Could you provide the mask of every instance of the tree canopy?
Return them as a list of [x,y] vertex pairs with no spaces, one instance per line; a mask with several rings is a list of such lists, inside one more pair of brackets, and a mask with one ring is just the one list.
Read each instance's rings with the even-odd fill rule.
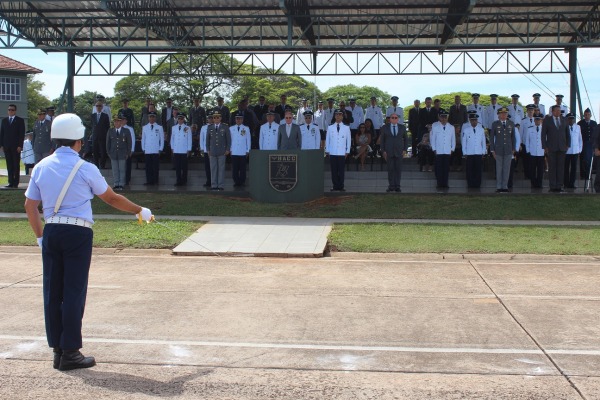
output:
[[34,125],[37,120],[37,113],[41,108],[45,108],[50,106],[50,100],[45,96],[41,92],[45,83],[35,80],[33,75],[27,75],[27,95],[28,103],[27,107],[28,111],[28,125],[27,129],[32,130]]
[[381,106],[387,106],[390,102],[391,95],[388,93],[378,88],[370,86],[357,86],[353,84],[348,84],[346,85],[341,85],[333,86],[323,93],[322,100],[325,102],[327,98],[333,98],[336,104],[343,100],[346,102],[351,97],[355,98],[358,105],[364,107],[370,104],[370,98],[373,96],[377,97],[378,104]]

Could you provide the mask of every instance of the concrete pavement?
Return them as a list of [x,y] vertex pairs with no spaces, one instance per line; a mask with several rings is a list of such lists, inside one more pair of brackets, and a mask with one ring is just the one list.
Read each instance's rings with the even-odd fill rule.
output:
[[161,397],[201,399],[600,399],[600,261],[598,257],[424,254],[420,255],[391,255],[340,253],[319,259],[190,257],[172,257],[168,251],[147,251],[95,249],[84,326],[84,353],[96,356],[99,365],[89,370],[63,373],[51,369],[51,353],[45,344],[42,309],[40,254],[35,248],[1,247],[0,256],[0,398],[21,399],[75,398],[142,399]]

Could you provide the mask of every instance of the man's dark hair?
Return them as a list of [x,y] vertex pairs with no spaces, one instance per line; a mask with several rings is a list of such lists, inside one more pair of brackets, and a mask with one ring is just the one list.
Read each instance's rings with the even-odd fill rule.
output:
[[14,104],[9,104],[8,107],[14,107],[16,112],[17,109],[17,106]]

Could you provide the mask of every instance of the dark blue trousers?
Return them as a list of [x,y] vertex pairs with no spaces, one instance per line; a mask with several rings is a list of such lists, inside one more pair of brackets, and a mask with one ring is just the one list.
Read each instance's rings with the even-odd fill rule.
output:
[[204,155],[204,165],[206,177],[206,186],[210,187],[211,185],[211,179],[210,160],[208,155],[209,154],[205,152]]
[[182,185],[187,184],[188,170],[188,162],[187,153],[175,153],[173,156],[173,161],[176,173],[176,183]]
[[231,156],[232,166],[232,177],[235,185],[244,185],[246,180],[246,156],[244,155],[241,156],[233,155]]
[[340,190],[344,189],[345,169],[345,155],[339,156],[330,155],[330,162],[332,182],[334,190]]
[[81,330],[87,292],[89,272],[92,252],[93,234],[92,229],[73,225],[55,224],[46,224],[44,228],[42,253],[43,267],[43,284],[44,306],[46,333],[49,346],[69,350],[75,350],[82,348],[82,335]]
[[436,154],[435,159],[435,174],[437,181],[437,188],[448,188],[449,174],[450,158],[450,154]]
[[149,184],[158,184],[159,174],[159,154],[145,154],[145,160],[146,182]]

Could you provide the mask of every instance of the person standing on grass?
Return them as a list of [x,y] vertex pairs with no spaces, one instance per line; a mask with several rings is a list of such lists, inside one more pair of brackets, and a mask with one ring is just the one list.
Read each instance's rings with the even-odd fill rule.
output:
[[25,124],[24,119],[16,115],[17,107],[15,104],[9,104],[8,109],[8,116],[1,121],[0,126],[0,151],[3,151],[5,155],[8,175],[8,185],[4,186],[7,188],[18,188],[20,176],[20,154],[23,146],[25,131]]
[[[37,244],[42,249],[44,310],[47,342],[54,352],[53,367],[62,371],[95,366],[95,357],[86,357],[79,351],[82,347],[82,320],[85,306],[93,241],[91,201],[95,195],[116,209],[133,214],[148,222],[152,220],[151,211],[132,202],[112,190],[96,166],[81,159],[79,155],[83,142],[85,128],[80,118],[74,114],[67,113],[54,118],[51,134],[57,145],[56,151],[35,166],[26,193],[25,208],[30,225],[37,239]],[[45,225],[40,220],[40,203],[42,208]]]

